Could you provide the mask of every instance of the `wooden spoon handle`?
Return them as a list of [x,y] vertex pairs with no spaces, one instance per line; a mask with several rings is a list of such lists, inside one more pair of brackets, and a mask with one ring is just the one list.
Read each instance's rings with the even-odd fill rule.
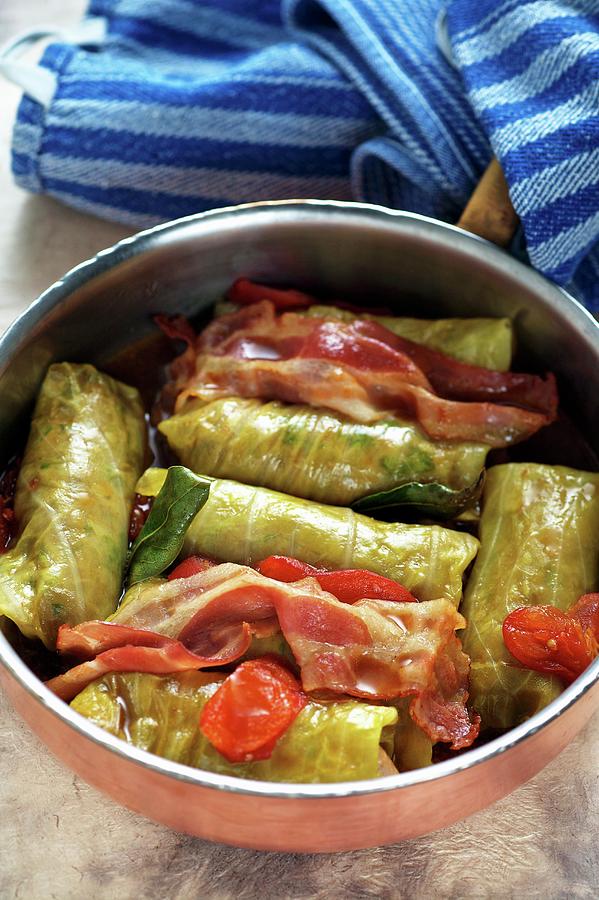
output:
[[499,162],[494,156],[474,191],[457,224],[461,228],[484,238],[502,247],[508,246],[516,230],[519,220],[510,200],[507,183]]

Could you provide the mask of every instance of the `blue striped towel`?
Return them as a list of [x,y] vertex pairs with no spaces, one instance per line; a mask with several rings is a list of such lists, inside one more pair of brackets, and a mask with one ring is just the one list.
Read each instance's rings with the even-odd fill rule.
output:
[[494,151],[502,163],[523,228],[529,261],[544,274],[570,289],[591,308],[599,310],[599,0],[414,0],[91,0],[89,20],[102,35],[91,44],[56,43],[47,48],[41,62],[50,85],[41,98],[23,97],[14,133],[13,170],[18,183],[31,191],[47,192],[80,209],[133,225],[145,225],[225,204],[268,198],[312,197],[367,200],[455,221]]

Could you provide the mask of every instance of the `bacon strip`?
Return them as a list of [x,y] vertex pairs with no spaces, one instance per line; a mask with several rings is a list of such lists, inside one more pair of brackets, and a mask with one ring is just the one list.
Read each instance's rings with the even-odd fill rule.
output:
[[276,612],[272,599],[272,586],[279,583],[261,577],[248,567],[227,563],[213,566],[188,578],[180,578],[149,586],[135,595],[116,613],[115,622],[135,628],[147,629],[178,639],[188,648],[201,655],[211,655],[214,644],[219,642],[219,631],[224,628],[239,629],[246,623],[251,623],[252,633],[267,636],[277,630]]
[[190,322],[183,316],[177,315],[173,316],[169,316],[162,314],[158,314],[153,317],[155,322],[164,334],[172,340],[179,340],[185,343],[189,346],[193,346],[196,339],[196,334],[194,329]]
[[267,299],[271,301],[277,309],[305,308],[317,302],[312,296],[296,290],[275,288],[248,280],[244,278],[238,278],[229,289],[226,296],[230,302],[242,305],[252,305],[262,300]]
[[47,686],[59,697],[68,702],[93,681],[105,674],[113,671],[126,672],[143,672],[157,675],[224,665],[236,660],[247,651],[251,641],[251,630],[248,625],[233,635],[236,640],[224,645],[210,658],[202,657],[190,651],[179,641],[148,631],[125,627],[104,622],[89,622],[72,629],[68,626],[61,626],[62,640],[57,643],[58,649],[96,646],[104,648],[95,657],[46,682]]
[[495,447],[504,447],[529,437],[550,421],[549,416],[516,407],[487,403],[465,403],[443,399],[425,388],[408,383],[391,373],[361,373],[360,378],[346,366],[340,366],[327,361],[298,358],[274,362],[265,360],[238,360],[230,357],[198,356],[196,375],[177,399],[176,409],[180,411],[189,397],[198,397],[207,401],[233,395],[251,398],[276,399],[291,403],[306,403],[314,407],[325,407],[360,422],[371,423],[386,417],[391,413],[401,414],[417,420],[430,437],[437,440],[476,441]]
[[63,699],[70,700],[89,683],[109,671],[138,671],[156,674],[225,665],[239,659],[249,648],[253,635],[267,636],[279,630],[274,607],[267,597],[245,591],[239,570],[246,571],[244,567],[225,564],[212,567],[191,577],[145,587],[116,613],[117,622],[86,622],[76,626],[61,625],[57,639],[57,651],[90,660],[47,682],[48,686]]
[[[216,320],[204,330],[196,345],[196,352],[216,352],[222,355],[243,356],[252,346],[256,352],[262,345],[277,349],[279,359],[299,354],[305,357],[335,359],[348,363],[352,362],[349,354],[353,349],[353,364],[358,360],[358,367],[379,371],[388,367],[397,370],[412,363],[411,373],[417,372],[421,384],[426,385],[428,381],[439,395],[447,399],[467,401],[489,401],[519,405],[553,417],[557,411],[557,394],[554,376],[548,374],[545,379],[526,373],[504,373],[461,362],[438,351],[395,334],[376,321],[357,319],[349,323],[317,317],[307,318],[296,314],[277,315],[273,305],[265,301]],[[344,353],[338,352],[341,340],[344,344]]]
[[373,321],[355,321],[352,326],[359,334],[375,338],[409,357],[424,373],[437,393],[444,398],[465,401],[490,401],[521,406],[556,418],[558,399],[555,376],[548,372],[544,378],[526,373],[501,372],[461,362],[438,351],[397,335]]
[[[174,364],[173,373],[179,392],[176,407],[179,411],[190,396],[210,400],[232,395],[280,400],[331,409],[357,421],[370,423],[396,412],[417,420],[434,440],[480,441],[499,448],[527,438],[556,417],[557,396],[552,375],[544,381],[536,376],[497,373],[465,365],[397,337],[379,324],[360,320],[350,323],[305,317],[292,312],[276,316],[272,303],[266,300],[215,320]],[[463,402],[446,396],[490,399],[498,402]],[[504,404],[518,402],[530,409]]]
[[48,683],[58,695],[68,700],[92,680],[111,670],[160,673],[227,664],[243,655],[256,628],[279,625],[297,660],[305,690],[323,690],[373,699],[412,696],[411,715],[433,740],[449,741],[455,749],[469,745],[478,732],[478,724],[466,713],[469,663],[454,632],[466,624],[449,601],[440,600],[412,603],[363,599],[352,605],[340,602],[310,578],[289,585],[275,581],[243,566],[224,564],[189,577],[149,586],[128,602],[118,614],[119,623],[87,623],[71,628],[65,625],[59,632],[58,649],[96,657]]
[[280,601],[277,606],[281,628],[301,669],[304,690],[328,690],[370,699],[384,699],[411,696],[410,715],[432,740],[450,742],[453,750],[469,746],[478,735],[480,720],[467,712],[469,662],[454,631],[465,626],[465,621],[449,601],[439,600],[415,604],[373,600],[360,601],[351,607],[329,599],[320,601],[315,609],[313,601],[303,603],[297,599]]

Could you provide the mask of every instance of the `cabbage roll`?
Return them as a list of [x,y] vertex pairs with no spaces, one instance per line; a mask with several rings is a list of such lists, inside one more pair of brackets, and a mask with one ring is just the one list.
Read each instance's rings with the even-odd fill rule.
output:
[[286,492],[299,497],[336,505],[348,505],[366,495],[387,490],[409,482],[438,483],[459,491],[475,484],[485,463],[488,447],[479,443],[431,441],[417,424],[392,418],[370,425],[358,423],[331,412],[275,402],[263,403],[259,400],[230,397],[191,407],[161,423],[159,428],[182,463],[194,471],[221,478],[229,478]]
[[323,783],[375,778],[379,775],[379,746],[398,719],[396,710],[390,707],[372,705],[353,700],[327,703],[310,700],[289,728],[277,742],[270,759],[245,763],[230,763],[204,737],[198,726],[199,716],[204,705],[218,687],[214,673],[188,672],[164,677],[145,674],[109,674],[88,686],[71,703],[72,708],[109,732],[135,746],[171,760],[216,773],[266,781],[305,783]]
[[471,703],[482,716],[483,726],[489,728],[509,728],[526,719],[545,706],[561,692],[560,680],[519,667],[504,646],[502,628],[505,617],[515,608],[534,605],[552,605],[566,611],[582,594],[599,588],[599,474],[580,471],[564,467],[524,463],[495,466],[489,471],[484,492],[480,529],[481,549],[468,583],[461,611],[468,621],[463,640],[465,652],[471,657]]
[[[181,556],[199,555],[250,566],[273,554],[291,556],[315,566],[334,569],[362,567],[402,583],[420,600],[445,598],[457,605],[462,597],[462,575],[477,553],[478,541],[471,536],[437,526],[424,526],[379,522],[345,508],[323,505],[266,489],[226,480],[214,479],[211,485],[209,499],[189,526]],[[164,480],[165,470],[149,469],[138,483],[137,490],[141,495],[156,496]]]
[[115,610],[120,593],[128,539],[129,516],[137,479],[143,467],[146,436],[143,408],[137,391],[103,374],[90,365],[63,363],[50,366],[38,396],[16,489],[15,512],[19,528],[15,546],[0,558],[0,613],[11,618],[27,638],[39,638],[52,649],[59,625],[106,617]]
[[360,319],[375,321],[397,335],[437,350],[462,362],[500,371],[510,370],[514,342],[512,324],[509,318],[474,318],[426,319],[360,314],[360,315],[332,306],[315,305],[309,308],[305,314],[311,316],[333,318],[349,321]]

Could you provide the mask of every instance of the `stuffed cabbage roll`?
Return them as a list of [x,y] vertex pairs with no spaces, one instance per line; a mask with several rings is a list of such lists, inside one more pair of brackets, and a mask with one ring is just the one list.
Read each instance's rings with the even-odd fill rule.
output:
[[471,698],[474,708],[481,714],[483,725],[489,728],[508,728],[526,719],[545,706],[560,693],[562,686],[559,680],[520,667],[505,648],[502,633],[503,620],[514,608],[537,605],[552,605],[566,611],[583,593],[599,588],[599,475],[558,466],[519,463],[496,466],[489,471],[484,492],[480,530],[481,548],[466,590],[462,611],[468,623],[464,636],[464,649],[471,658]]
[[109,674],[85,688],[71,703],[72,708],[106,730],[135,746],[171,760],[216,773],[260,780],[302,783],[334,782],[374,778],[379,775],[379,757],[380,745],[397,720],[397,711],[391,707],[377,706],[351,700],[327,703],[310,700],[289,728],[277,742],[269,759],[245,763],[231,763],[210,744],[198,727],[199,716],[206,702],[219,686],[215,673],[186,672],[165,677],[143,674]]
[[417,424],[391,418],[369,425],[355,422],[335,413],[303,406],[231,397],[203,404],[195,404],[160,424],[159,428],[182,463],[192,470],[221,478],[229,478],[286,492],[299,497],[336,505],[348,505],[366,495],[390,489],[409,482],[436,483],[461,491],[477,482],[489,448],[479,443],[431,441]]
[[143,409],[137,391],[97,371],[93,366],[62,363],[50,367],[40,390],[17,483],[15,505],[18,530],[16,545],[0,558],[0,613],[9,617],[28,638],[39,638],[49,647],[53,647],[60,624],[75,624],[91,618],[104,618],[115,610],[121,587],[127,544],[129,516],[136,482],[143,467],[146,433]]
[[[401,583],[420,600],[445,598],[457,605],[462,597],[462,576],[477,552],[478,541],[471,536],[437,526],[424,526],[379,522],[345,508],[323,505],[266,489],[228,480],[214,479],[211,485],[209,499],[192,522],[187,532],[181,556],[199,555],[250,566],[272,555],[292,556],[313,566],[335,569],[350,568],[367,569]],[[137,493],[155,497],[165,479],[165,470],[150,468],[138,482]]]
[[233,396],[308,405],[316,409],[325,408],[357,422],[372,424],[400,413],[417,422],[433,440],[474,441],[500,447],[525,439],[555,419],[557,403],[555,380],[550,373],[545,378],[523,373],[503,373],[468,365],[398,336],[377,323],[358,319],[349,323],[289,313],[279,315],[271,302],[266,300],[210,323],[198,336],[175,322],[163,321],[165,332],[184,336],[188,346],[170,367],[173,380],[166,393],[176,397],[175,410],[180,413],[191,397],[207,401]]

